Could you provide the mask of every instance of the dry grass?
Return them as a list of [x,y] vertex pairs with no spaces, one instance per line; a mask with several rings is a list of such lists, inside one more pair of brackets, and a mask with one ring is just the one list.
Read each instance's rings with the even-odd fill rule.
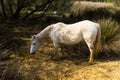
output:
[[97,20],[95,19],[108,18],[109,18],[113,16],[115,15],[113,14],[117,13],[115,12],[120,10],[120,8],[115,6],[114,5],[113,3],[96,2],[84,1],[77,1],[72,5],[71,10],[71,16],[75,19],[81,20],[82,19],[91,19],[89,20],[93,19]]
[[[41,46],[35,55],[31,55],[29,54],[30,44],[30,37],[24,35],[24,38],[22,34],[22,37],[19,39],[27,42],[23,45],[18,45],[21,46],[19,50],[13,51],[3,51],[3,54],[11,54],[5,58],[0,60],[0,79],[3,80],[119,80],[120,78],[120,56],[114,54],[112,51],[110,56],[104,55],[101,56],[103,57],[98,57],[95,61],[93,65],[89,65],[88,63],[88,59],[89,55],[87,54],[86,53],[86,49],[82,44],[80,47],[72,46],[70,48],[66,48],[66,57],[65,55],[62,59],[61,56],[61,52],[60,50],[58,54],[56,54],[57,60],[54,60],[51,58],[54,50],[53,48],[53,44],[51,43],[44,43],[44,45],[41,45]],[[16,44],[21,43],[21,41],[17,42],[16,43]],[[11,41],[11,45],[13,42],[14,41]],[[15,48],[14,44],[13,47]],[[17,31],[19,31],[18,29]],[[119,42],[117,43],[119,44]],[[78,44],[77,46],[79,46]],[[117,46],[119,47],[119,45]],[[26,29],[25,30],[26,32]]]
[[112,3],[101,2],[97,2],[85,1],[74,1],[76,2],[72,5],[76,5],[87,6],[89,5],[91,7],[96,7],[94,6],[99,7],[110,7],[115,5]]
[[111,8],[111,9],[115,7],[113,3],[110,3],[98,2],[84,1],[75,1],[72,7],[71,6],[71,11],[75,12],[75,13],[79,11],[79,10],[84,11],[82,10],[87,10],[91,9],[92,10],[100,8]]
[[[0,79],[3,80],[119,80],[120,78],[120,61],[120,57],[116,56],[107,56],[99,57],[99,59],[96,59],[96,60],[93,65],[89,65],[87,60],[88,56],[83,55],[76,53],[71,54],[67,53],[67,55],[65,58],[61,59],[60,57],[61,51],[59,51],[58,59],[56,60],[51,59],[51,58],[53,51],[53,46],[51,43],[46,46],[46,43],[39,48],[38,52],[34,55],[29,55],[29,44],[28,42],[26,46],[21,49],[23,50],[19,52],[19,55],[17,54],[12,54],[8,59],[4,61],[0,61]],[[20,55],[20,54],[24,54],[24,56]],[[28,38],[27,40],[29,40]]]

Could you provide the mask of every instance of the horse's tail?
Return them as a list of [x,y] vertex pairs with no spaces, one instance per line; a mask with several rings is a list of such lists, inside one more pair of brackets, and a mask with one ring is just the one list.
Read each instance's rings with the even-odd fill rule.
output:
[[96,25],[98,30],[97,35],[94,46],[95,48],[95,56],[96,58],[100,50],[101,46],[101,30],[99,24]]

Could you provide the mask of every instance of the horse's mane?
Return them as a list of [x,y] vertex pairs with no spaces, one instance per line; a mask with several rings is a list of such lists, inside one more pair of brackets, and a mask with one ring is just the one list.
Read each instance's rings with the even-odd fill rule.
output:
[[51,31],[53,27],[54,26],[50,25],[45,28],[39,33],[37,35],[38,38],[41,39],[48,37],[48,36]]

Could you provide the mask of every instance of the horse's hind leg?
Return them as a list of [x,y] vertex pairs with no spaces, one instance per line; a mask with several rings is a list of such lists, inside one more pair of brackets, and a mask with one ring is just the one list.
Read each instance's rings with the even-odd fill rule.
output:
[[89,49],[90,53],[89,63],[91,64],[94,60],[94,46],[92,42],[86,41],[87,45]]

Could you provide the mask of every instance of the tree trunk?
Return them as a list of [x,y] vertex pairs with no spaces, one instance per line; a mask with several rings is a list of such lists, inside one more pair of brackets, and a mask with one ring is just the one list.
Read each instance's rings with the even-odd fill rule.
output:
[[12,4],[12,0],[10,1],[11,0],[7,0],[7,1],[9,8],[10,12],[10,16],[13,17],[13,9]]
[[24,7],[24,2],[23,4],[22,0],[18,0],[17,4],[17,8],[14,14],[12,15],[14,15],[14,19],[19,20],[20,18],[20,13],[21,11]]
[[1,0],[1,4],[3,15],[4,18],[8,18],[7,17],[5,9],[4,2],[5,1]]

